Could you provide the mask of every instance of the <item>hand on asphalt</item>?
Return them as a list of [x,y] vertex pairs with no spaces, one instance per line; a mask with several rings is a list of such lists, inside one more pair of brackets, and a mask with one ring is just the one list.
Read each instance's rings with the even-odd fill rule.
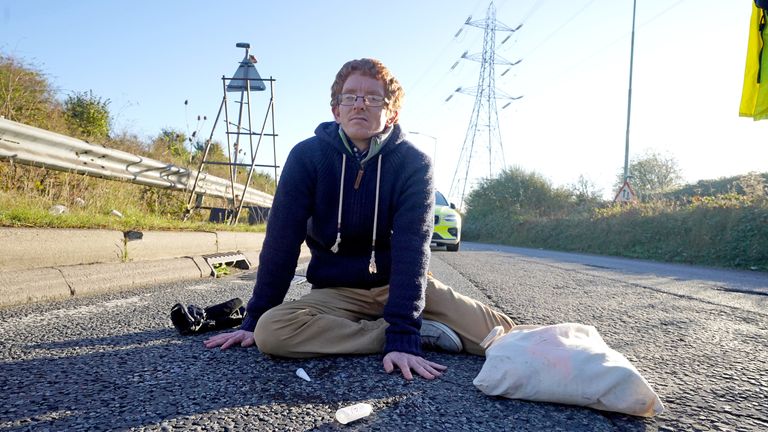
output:
[[254,333],[246,330],[237,330],[237,331],[218,334],[207,339],[203,342],[206,348],[214,348],[220,346],[222,350],[238,344],[242,347],[248,347],[254,345]]
[[383,359],[384,370],[389,374],[394,370],[394,366],[398,367],[402,373],[404,378],[408,380],[413,380],[412,369],[422,377],[429,380],[433,379],[442,375],[442,371],[446,370],[448,367],[427,360],[419,356],[407,353],[393,351],[386,354]]

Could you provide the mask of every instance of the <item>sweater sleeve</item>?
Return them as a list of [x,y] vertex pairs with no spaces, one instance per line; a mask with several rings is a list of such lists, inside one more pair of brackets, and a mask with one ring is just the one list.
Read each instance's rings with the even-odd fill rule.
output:
[[315,171],[311,168],[306,155],[310,143],[305,142],[298,145],[291,151],[286,161],[277,190],[274,197],[268,220],[265,239],[259,257],[257,277],[252,296],[247,305],[247,314],[241,326],[243,330],[253,331],[258,320],[264,312],[282,303],[289,288],[294,275],[302,243],[306,238],[307,221],[311,212],[313,188],[315,184]]
[[386,331],[385,353],[393,351],[421,354],[421,315],[425,305],[426,274],[428,270],[430,254],[430,240],[433,229],[433,216],[434,198],[431,161],[425,157],[408,174],[394,214],[391,248],[392,252],[392,262],[389,293],[389,297],[384,310],[384,317],[389,325]]

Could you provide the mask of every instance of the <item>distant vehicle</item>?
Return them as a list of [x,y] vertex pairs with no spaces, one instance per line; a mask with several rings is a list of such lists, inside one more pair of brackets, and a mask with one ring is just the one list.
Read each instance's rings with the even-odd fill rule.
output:
[[431,246],[445,246],[448,251],[458,251],[460,246],[461,228],[461,217],[453,203],[449,203],[443,194],[435,190],[434,229]]

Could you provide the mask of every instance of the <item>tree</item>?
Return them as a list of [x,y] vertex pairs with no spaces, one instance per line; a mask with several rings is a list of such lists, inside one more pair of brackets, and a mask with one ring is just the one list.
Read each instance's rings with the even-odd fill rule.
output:
[[601,197],[602,191],[589,179],[582,174],[578,178],[576,183],[572,184],[569,188],[572,194],[574,199],[578,205],[589,206],[595,205],[601,202]]
[[[670,156],[665,156],[652,151],[648,151],[641,157],[632,159],[629,166],[630,182],[634,190],[639,196],[640,199],[646,201],[656,199],[669,192],[681,186],[682,182],[682,178],[681,171],[676,160]],[[623,171],[617,175],[616,191],[620,188],[624,181]]]
[[110,132],[110,115],[108,107],[110,103],[109,99],[103,99],[94,95],[92,91],[86,92],[75,92],[69,95],[64,103],[64,111],[65,117],[73,133],[87,139],[103,139],[108,137]]
[[54,89],[44,74],[34,66],[28,65],[13,57],[0,54],[0,115],[7,119],[51,130],[58,130],[61,124],[60,105],[56,100]]
[[571,199],[571,193],[563,189],[556,189],[552,187],[549,181],[538,173],[524,171],[520,166],[504,170],[497,178],[483,180],[479,186],[470,193],[466,201],[468,219],[472,214],[499,217],[508,217],[523,219],[556,216],[568,207]]
[[188,164],[191,158],[191,154],[185,146],[187,138],[184,133],[171,129],[163,129],[160,133],[153,141],[150,149],[152,156],[160,160],[170,162],[182,164]]
[[768,200],[768,181],[766,181],[766,176],[755,172],[751,172],[740,177],[734,184],[734,188],[741,194],[748,198],[752,202],[758,204],[765,204]]
[[518,166],[504,170],[498,177],[483,180],[478,187],[471,191],[466,200],[466,213],[463,223],[463,229],[468,238],[485,239],[504,239],[521,222],[537,219],[562,216],[574,204],[571,192],[561,188],[553,188],[547,179],[535,172],[527,172]]

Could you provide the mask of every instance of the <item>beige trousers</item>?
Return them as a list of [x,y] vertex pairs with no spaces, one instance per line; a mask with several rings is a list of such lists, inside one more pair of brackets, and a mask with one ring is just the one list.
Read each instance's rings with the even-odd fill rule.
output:
[[[255,329],[254,338],[259,350],[264,353],[291,358],[305,358],[337,354],[369,354],[382,352],[385,344],[385,331],[388,325],[382,317],[388,294],[388,285],[369,290],[350,288],[335,288],[315,289],[298,300],[281,304],[267,311],[259,320]],[[501,325],[507,330],[516,325],[510,318],[469,297],[463,295],[429,276],[427,286],[423,318],[440,322],[447,325],[458,334],[467,352],[477,355],[484,355],[484,349],[478,345],[495,326]]]

